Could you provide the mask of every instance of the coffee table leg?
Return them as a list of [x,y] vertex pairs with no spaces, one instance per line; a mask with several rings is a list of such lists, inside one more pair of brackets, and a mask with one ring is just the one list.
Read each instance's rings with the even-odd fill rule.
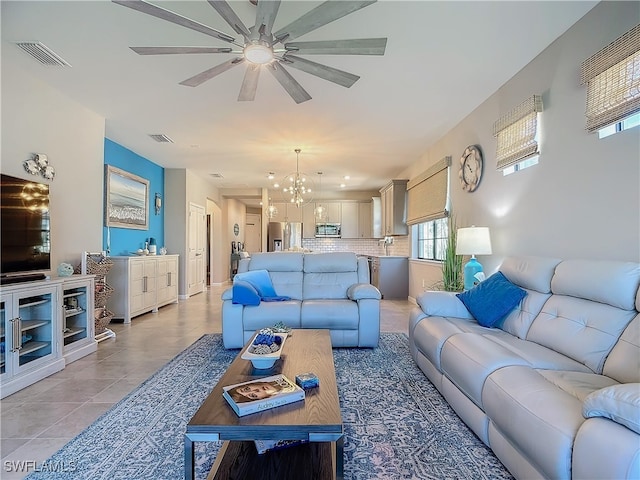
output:
[[336,476],[337,480],[344,480],[344,436],[341,436],[336,442]]
[[194,454],[193,441],[186,434],[184,437],[184,469],[185,473],[184,476],[185,480],[194,480]]

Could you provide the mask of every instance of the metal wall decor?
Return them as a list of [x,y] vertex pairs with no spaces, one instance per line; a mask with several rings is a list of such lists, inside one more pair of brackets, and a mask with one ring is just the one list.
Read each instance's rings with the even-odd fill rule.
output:
[[37,175],[39,174],[44,178],[52,181],[55,175],[55,170],[49,163],[47,154],[38,153],[34,153],[32,158],[24,161],[23,164],[24,167],[27,172],[33,175]]

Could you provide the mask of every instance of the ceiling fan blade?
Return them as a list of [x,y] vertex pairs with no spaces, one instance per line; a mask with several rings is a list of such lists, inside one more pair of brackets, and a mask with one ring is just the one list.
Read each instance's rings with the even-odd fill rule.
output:
[[280,4],[280,0],[258,0],[257,4],[256,23],[255,25],[260,33],[266,35],[270,38],[271,36],[272,29]]
[[190,19],[173,12],[147,2],[142,0],[112,0],[112,2],[162,19],[219,39],[231,43],[235,42],[234,38],[224,33]]
[[231,27],[235,31],[246,39],[249,39],[250,32],[228,3],[226,0],[208,0],[210,4],[218,13]]
[[259,65],[248,62],[247,67],[241,88],[238,98],[238,101],[254,101],[257,87],[261,69]]
[[140,55],[158,55],[181,54],[200,54],[223,53],[229,53],[233,50],[227,47],[223,48],[209,47],[129,47],[135,52]]
[[267,66],[269,70],[277,80],[289,94],[297,104],[304,102],[313,98],[304,89],[289,73],[279,62],[273,62]]
[[330,0],[321,4],[288,25],[277,31],[274,35],[278,41],[282,42],[288,40],[292,40],[312,31],[320,27],[365,7],[375,2],[377,0],[350,1],[336,0]]
[[233,67],[238,65],[244,62],[244,58],[238,57],[218,65],[210,69],[204,71],[192,77],[179,83],[182,85],[194,87],[198,86],[208,80],[228,70]]
[[387,41],[387,38],[370,38],[368,39],[361,39],[339,40],[321,41],[293,42],[284,44],[285,50],[300,54],[325,54],[348,55],[384,55]]
[[287,55],[283,61],[289,66],[324,79],[348,88],[352,86],[360,77],[356,75],[324,65],[302,58],[291,55]]

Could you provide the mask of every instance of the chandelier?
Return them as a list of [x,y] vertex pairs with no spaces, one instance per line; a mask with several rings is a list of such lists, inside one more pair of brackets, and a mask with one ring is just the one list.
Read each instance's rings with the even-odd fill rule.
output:
[[313,181],[305,174],[299,171],[299,155],[302,150],[298,148],[294,150],[296,154],[296,171],[286,176],[281,183],[285,185],[282,190],[285,200],[293,204],[298,207],[305,203],[312,202]]

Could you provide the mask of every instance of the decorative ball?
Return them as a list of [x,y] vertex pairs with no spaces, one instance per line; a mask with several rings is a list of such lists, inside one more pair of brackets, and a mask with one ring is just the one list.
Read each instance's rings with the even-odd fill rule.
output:
[[65,277],[73,275],[74,271],[74,267],[71,264],[67,263],[62,263],[57,267],[57,272],[60,277]]

